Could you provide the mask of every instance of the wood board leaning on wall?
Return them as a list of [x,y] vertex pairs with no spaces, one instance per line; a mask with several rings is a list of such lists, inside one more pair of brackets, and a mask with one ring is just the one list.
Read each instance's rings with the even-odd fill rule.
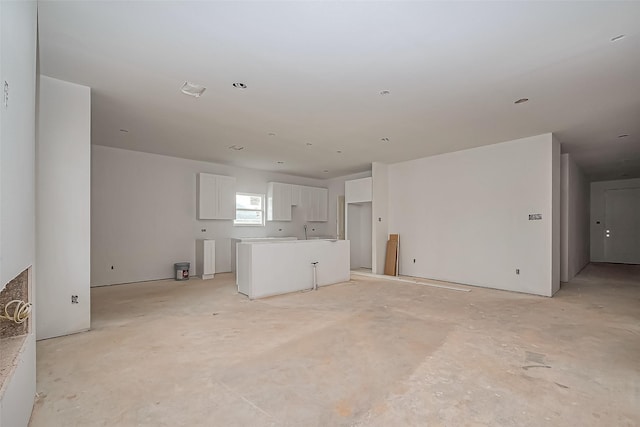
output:
[[385,275],[396,276],[398,275],[398,262],[399,240],[399,234],[390,234],[386,249],[386,255],[384,273]]

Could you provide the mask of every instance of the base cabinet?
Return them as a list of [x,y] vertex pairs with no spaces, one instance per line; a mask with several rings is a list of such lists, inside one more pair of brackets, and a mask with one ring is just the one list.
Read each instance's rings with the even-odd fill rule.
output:
[[210,279],[214,278],[215,272],[215,240],[204,240],[200,239],[196,241],[196,275],[200,276],[204,280]]

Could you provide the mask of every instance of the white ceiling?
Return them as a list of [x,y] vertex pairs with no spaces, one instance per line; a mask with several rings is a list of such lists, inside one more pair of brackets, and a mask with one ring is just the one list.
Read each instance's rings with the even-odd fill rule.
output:
[[[553,132],[593,180],[640,177],[640,2],[114,2],[39,2],[39,48],[42,74],[92,87],[92,139],[95,144],[321,178],[369,170],[371,161],[395,162],[549,132]],[[199,99],[181,94],[179,87],[187,80],[208,87]],[[233,82],[244,82],[248,88],[243,90],[232,87]],[[530,98],[528,103],[514,105],[515,99]],[[613,43],[610,39],[622,33],[627,37]],[[240,152],[227,148],[233,145],[244,147]],[[390,95],[380,96],[380,90],[390,90]]]

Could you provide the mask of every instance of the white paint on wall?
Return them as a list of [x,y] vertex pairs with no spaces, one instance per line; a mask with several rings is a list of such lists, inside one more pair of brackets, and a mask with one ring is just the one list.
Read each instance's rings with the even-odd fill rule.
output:
[[589,262],[590,242],[589,238],[590,190],[590,184],[583,172],[575,163],[569,154],[563,154],[562,157],[561,222],[561,282],[568,282]]
[[[37,146],[37,202],[36,225],[37,277],[43,278],[38,286],[37,303],[37,339],[43,339],[88,330],[90,326],[90,197],[91,164],[90,160],[91,126],[91,109],[90,88],[41,75],[39,101],[39,126]],[[76,295],[78,303],[72,305],[72,295]]]
[[545,175],[547,178],[546,186],[551,188],[552,195],[550,204],[548,208],[551,213],[551,233],[549,237],[551,238],[551,252],[550,256],[551,268],[550,274],[548,278],[552,286],[552,295],[556,293],[560,288],[560,275],[561,259],[560,249],[561,231],[560,227],[561,221],[560,215],[561,211],[561,150],[559,142],[553,134],[552,137],[551,172]]
[[[559,218],[553,218],[559,215],[559,147],[549,134],[389,165],[389,232],[400,233],[400,274],[501,289],[551,296],[559,283]],[[529,214],[542,214],[542,220],[529,221]],[[376,200],[376,169],[374,164],[374,212]],[[557,196],[557,213],[552,204]]]
[[389,231],[389,166],[382,163],[376,162],[372,164],[372,273],[379,274],[383,274],[386,254],[386,247]]
[[261,227],[234,226],[230,220],[196,220],[196,173],[203,172],[236,177],[236,192],[266,194],[269,181],[329,188],[329,222],[308,223],[308,236],[336,236],[336,197],[344,193],[344,179],[320,180],[158,155],[100,146],[92,146],[92,238],[91,285],[95,286],[169,278],[173,277],[173,263],[178,262],[190,262],[195,265],[195,239],[212,239],[216,241],[216,272],[231,272],[231,237],[291,237],[304,238],[304,212],[293,206],[291,222],[272,221]]
[[36,7],[34,2],[7,2],[1,1],[1,69],[0,92],[4,92],[4,81],[9,84],[9,98],[7,107],[0,101],[0,166],[0,289],[19,274],[34,263],[34,231],[35,211],[34,184],[35,132],[35,100],[36,84],[35,80],[36,60],[35,54],[36,44]]
[[[35,140],[36,94],[36,39],[37,7],[35,1],[10,2],[0,1],[0,85],[9,84],[9,98],[7,107],[0,101],[0,291],[11,280],[27,268],[32,267],[30,293],[33,302],[35,292],[36,278],[32,271],[35,261]],[[27,427],[35,396],[36,355],[35,334],[33,324],[36,320],[34,312],[31,319],[32,325],[17,359],[15,368],[5,381],[0,394],[0,427]]]
[[347,222],[346,237],[350,242],[350,252],[351,266],[353,269],[360,268],[372,268],[372,207],[370,201],[365,203],[351,203],[347,204]]
[[607,190],[636,188],[640,188],[640,178],[634,179],[592,182],[591,185],[591,193],[590,208],[591,212],[590,223],[590,245],[591,249],[590,256],[592,262],[607,262],[605,254],[605,217],[606,201],[605,196]]
[[560,254],[561,258],[560,262],[561,268],[560,274],[561,282],[569,282],[568,264],[569,252],[568,248],[569,234],[569,227],[568,229],[569,219],[568,203],[569,193],[569,154],[562,154],[561,159],[561,205],[560,209],[561,213],[561,235]]

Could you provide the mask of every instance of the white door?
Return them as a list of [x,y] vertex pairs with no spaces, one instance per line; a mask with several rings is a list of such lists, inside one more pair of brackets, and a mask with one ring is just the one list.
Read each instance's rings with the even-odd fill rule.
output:
[[605,258],[607,262],[615,263],[640,264],[640,188],[630,188],[628,189],[617,189],[607,190],[605,194]]

